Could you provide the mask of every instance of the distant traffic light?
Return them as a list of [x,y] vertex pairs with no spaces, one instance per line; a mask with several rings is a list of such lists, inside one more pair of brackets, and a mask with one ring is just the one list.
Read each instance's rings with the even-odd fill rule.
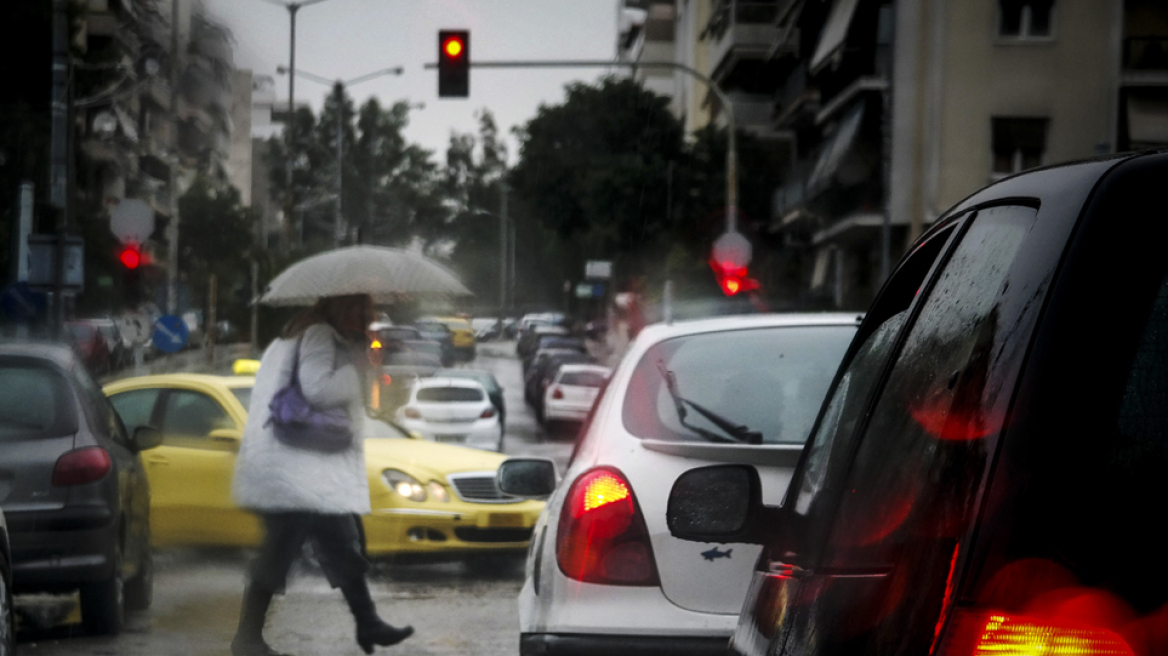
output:
[[438,34],[439,51],[438,56],[438,94],[440,98],[466,98],[469,94],[469,68],[470,54],[468,30],[441,30]]
[[748,269],[744,266],[737,266],[733,263],[720,262],[711,258],[710,263],[716,279],[723,293],[727,296],[733,296],[743,292],[755,291],[761,288],[760,283],[756,280],[748,277]]
[[142,263],[142,255],[139,246],[135,244],[127,244],[121,250],[118,255],[118,259],[125,269],[130,270],[136,270]]

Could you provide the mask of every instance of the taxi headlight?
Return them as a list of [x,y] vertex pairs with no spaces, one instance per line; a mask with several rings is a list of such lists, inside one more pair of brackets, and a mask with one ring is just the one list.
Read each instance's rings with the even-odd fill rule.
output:
[[427,485],[427,489],[431,497],[436,500],[442,502],[449,502],[449,495],[445,487],[437,481],[432,480]]
[[382,475],[387,485],[399,495],[412,501],[419,502],[425,501],[427,497],[426,490],[418,480],[406,473],[395,469],[385,469]]

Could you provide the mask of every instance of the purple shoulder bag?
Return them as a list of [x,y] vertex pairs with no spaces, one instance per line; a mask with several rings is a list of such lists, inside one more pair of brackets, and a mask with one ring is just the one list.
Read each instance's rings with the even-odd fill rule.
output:
[[288,446],[325,453],[336,453],[350,448],[354,438],[350,417],[346,407],[323,409],[314,408],[304,395],[300,386],[299,375],[301,335],[297,342],[293,370],[290,382],[275,394],[269,405],[270,414],[267,424],[271,424],[275,438]]

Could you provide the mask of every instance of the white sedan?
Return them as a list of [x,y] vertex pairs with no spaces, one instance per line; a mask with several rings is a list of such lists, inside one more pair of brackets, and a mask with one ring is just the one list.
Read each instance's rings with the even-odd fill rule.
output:
[[598,365],[582,364],[565,364],[560,367],[555,376],[544,392],[543,419],[547,422],[563,420],[568,421],[583,421],[591,409],[600,390],[611,373],[610,369]]
[[[672,538],[665,519],[672,483],[685,471],[713,464],[750,463],[759,470],[764,504],[779,505],[825,394],[857,328],[859,317],[855,313],[727,317],[647,327],[634,341],[599,399],[565,476],[553,492],[535,530],[519,601],[522,656],[564,653],[580,654],[647,653],[724,654],[745,598],[760,547],[746,544],[701,544]],[[516,493],[540,496],[552,491],[554,477],[543,477],[538,491],[504,485]],[[518,459],[503,463],[499,480],[531,463]]]
[[421,435],[426,439],[438,442],[458,444],[493,451],[502,451],[503,431],[498,412],[481,384],[473,380],[460,378],[434,377],[419,379],[411,389],[408,401],[397,411],[397,421],[404,427]]

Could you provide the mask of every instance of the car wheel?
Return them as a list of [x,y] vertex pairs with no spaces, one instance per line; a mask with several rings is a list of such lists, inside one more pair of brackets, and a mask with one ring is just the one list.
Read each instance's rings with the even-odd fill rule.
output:
[[110,578],[104,581],[85,583],[80,586],[80,595],[83,630],[92,635],[118,635],[123,628],[125,616],[125,584],[122,569],[122,554],[120,544],[115,551],[113,573]]
[[15,627],[15,617],[12,594],[10,583],[11,573],[8,563],[4,556],[0,554],[0,656],[11,656],[16,652]]
[[147,540],[144,557],[136,576],[125,583],[125,605],[127,611],[145,611],[152,605],[154,572],[153,555]]

